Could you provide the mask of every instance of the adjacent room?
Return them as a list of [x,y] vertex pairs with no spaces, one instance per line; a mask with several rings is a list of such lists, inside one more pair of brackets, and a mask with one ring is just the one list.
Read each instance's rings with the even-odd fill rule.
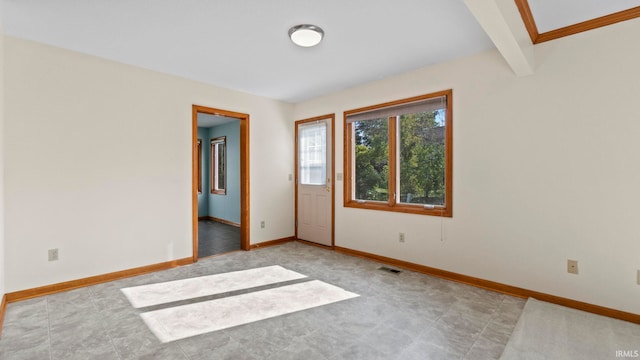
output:
[[197,113],[197,152],[198,164],[197,168],[198,216],[198,258],[216,255],[234,251],[241,250],[240,225],[241,214],[240,209],[241,202],[240,181],[240,121],[231,117],[217,116],[204,113]]
[[640,357],[640,249],[637,202],[640,197],[640,106],[640,2],[636,0],[604,1],[483,0],[257,1],[144,1],[0,0],[0,359],[605,359]]

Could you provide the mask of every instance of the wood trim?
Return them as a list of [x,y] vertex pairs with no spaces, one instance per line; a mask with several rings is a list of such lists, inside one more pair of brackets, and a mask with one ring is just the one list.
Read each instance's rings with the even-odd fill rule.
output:
[[227,220],[215,217],[207,216],[197,218],[200,220],[207,220],[217,222],[228,225],[236,227],[240,227],[242,225],[238,223],[237,223]]
[[7,296],[8,295],[4,294],[0,303],[0,335],[1,337],[2,333],[4,321],[6,311],[7,301]]
[[295,121],[294,126],[294,177],[294,217],[295,221],[294,238],[298,239],[298,230],[297,226],[298,220],[298,151],[298,125],[310,122],[329,119],[331,122],[331,170],[330,168],[331,189],[331,247],[333,247],[335,243],[335,179],[335,113]]
[[158,271],[165,270],[194,263],[191,257],[166,262],[129,269],[100,275],[43,286],[9,293],[6,294],[6,301],[9,303],[57,293],[102,283],[121,279]]
[[426,100],[431,98],[443,96],[450,96],[452,91],[450,88],[449,90],[445,90],[431,93],[398,100],[391,101],[383,103],[359,108],[350,110],[344,112],[346,122],[346,116],[350,115],[388,107],[414,102],[422,100]]
[[192,256],[193,262],[197,262],[198,246],[198,175],[197,173],[198,165],[196,164],[198,156],[197,151],[197,131],[198,123],[197,118],[198,110],[196,106],[192,106],[192,240],[193,254]]
[[241,164],[241,204],[241,249],[247,251],[251,249],[250,242],[250,130],[250,118],[247,113],[246,116],[240,123],[240,134],[241,142],[240,146],[241,150],[240,158]]
[[527,0],[514,0],[517,6],[521,16],[526,29],[531,39],[532,43],[536,44],[536,40],[538,37],[539,33],[529,5]]
[[505,294],[522,298],[527,298],[531,297],[539,300],[564,306],[588,312],[634,323],[640,324],[640,314],[636,314],[591,304],[575,300],[530,290],[500,283],[465,275],[413,263],[382,256],[341,247],[335,246],[334,250],[341,253],[371,260],[387,264],[417,272],[489,290]]
[[[192,105],[192,122],[193,140],[195,144],[197,133],[197,114],[201,113],[213,115],[217,115],[234,118],[240,120],[240,191],[241,205],[240,226],[241,250],[250,250],[250,186],[249,182],[250,174],[250,115],[242,113],[196,105]],[[198,205],[196,185],[193,185],[192,208],[192,235],[193,261],[196,262],[198,258]]]
[[400,199],[396,199],[397,190],[398,166],[398,155],[396,150],[399,136],[398,131],[399,129],[397,117],[393,116],[388,118],[388,158],[389,177],[388,182],[388,202],[386,205],[393,208],[399,205],[397,201]]
[[446,90],[447,96],[447,109],[445,123],[446,125],[445,130],[446,134],[445,145],[445,164],[446,168],[445,173],[445,208],[434,209],[437,215],[438,209],[440,217],[453,217],[453,138],[453,93],[452,89]]
[[332,181],[331,188],[332,192],[331,215],[331,247],[333,248],[335,245],[335,207],[336,199],[335,195],[336,191],[336,169],[335,165],[336,161],[335,148],[336,145],[335,140],[335,129],[336,125],[335,118],[335,112],[332,116],[331,141],[332,147],[331,149],[332,153],[331,157],[332,161],[331,168],[331,177]]
[[529,5],[528,0],[514,0],[517,6],[525,26],[531,39],[532,43],[536,44],[587,31],[640,17],[640,6],[585,21],[575,24],[542,33],[539,32]]
[[[453,211],[453,95],[453,89],[441,91],[366,107],[345,111],[344,116],[344,185],[343,203],[344,207],[425,215],[443,217],[453,217]],[[445,207],[437,206],[427,210],[421,205],[397,203],[390,195],[388,201],[367,201],[363,203],[351,199],[353,191],[351,179],[354,175],[353,152],[353,126],[347,122],[347,117],[350,115],[393,106],[438,97],[445,96],[447,100],[447,110],[445,122],[445,157],[446,168],[445,173]],[[396,122],[389,119],[389,166],[390,170],[389,193],[395,193],[396,173],[395,167],[397,160],[396,151],[390,148],[395,145],[397,137],[392,136],[395,131]]]
[[261,248],[274,246],[279,245],[290,242],[294,241],[297,239],[295,237],[291,236],[292,237],[287,237],[279,239],[263,242],[251,245],[251,249],[257,249]]
[[353,193],[351,178],[354,171],[352,158],[353,154],[353,126],[347,122],[347,114],[345,111],[343,114],[343,207],[347,207],[351,200]]
[[582,22],[572,25],[553,30],[539,34],[534,43],[540,43],[579,33],[614,24],[620,22],[640,17],[640,6],[638,6],[633,8],[611,14]]
[[198,171],[197,180],[198,185],[197,186],[199,195],[200,193],[201,195],[203,191],[202,184],[202,139],[197,138],[197,148],[198,146],[197,152],[198,156],[197,163],[197,167]]

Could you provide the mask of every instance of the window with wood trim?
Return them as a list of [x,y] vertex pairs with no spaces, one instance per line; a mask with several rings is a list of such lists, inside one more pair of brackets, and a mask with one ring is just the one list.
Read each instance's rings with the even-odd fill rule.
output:
[[197,169],[197,190],[200,195],[203,191],[203,186],[202,188],[203,182],[202,161],[202,139],[197,139],[197,162],[198,160]]
[[211,160],[211,172],[210,170],[211,190],[211,194],[226,194],[226,136],[211,139],[211,152],[210,156]]
[[348,207],[452,217],[452,89],[440,92],[347,111],[344,115],[345,182],[344,205]]

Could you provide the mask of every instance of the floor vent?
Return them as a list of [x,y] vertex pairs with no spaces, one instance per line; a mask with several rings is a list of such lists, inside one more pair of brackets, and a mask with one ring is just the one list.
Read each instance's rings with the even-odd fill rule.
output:
[[393,274],[397,274],[401,273],[401,270],[394,269],[387,267],[383,266],[377,269],[383,271],[388,272]]

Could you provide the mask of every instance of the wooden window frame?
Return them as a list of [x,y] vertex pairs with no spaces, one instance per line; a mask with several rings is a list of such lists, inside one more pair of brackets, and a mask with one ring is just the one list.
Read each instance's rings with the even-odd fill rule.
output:
[[[227,160],[226,162],[227,155],[226,136],[222,136],[220,137],[212,138],[210,142],[210,165],[210,178],[211,194],[226,195],[227,181]],[[218,167],[218,158],[216,150],[219,144],[224,144],[224,148],[225,148],[223,156],[224,158],[224,169],[223,180],[224,188],[218,188],[219,180],[219,175],[217,171]]]
[[[453,211],[452,207],[453,191],[452,185],[453,171],[453,112],[452,89],[442,91],[355,109],[344,112],[344,207],[417,214],[444,217],[452,217]],[[346,120],[349,115],[380,109],[443,96],[446,97],[445,132],[445,204],[441,206],[426,207],[422,204],[414,204],[400,203],[396,201],[396,182],[398,169],[396,147],[397,149],[397,121],[393,121],[393,117],[389,119],[389,177],[388,181],[389,197],[387,202],[379,201],[362,201],[354,198],[354,175],[355,170],[353,125]]]

